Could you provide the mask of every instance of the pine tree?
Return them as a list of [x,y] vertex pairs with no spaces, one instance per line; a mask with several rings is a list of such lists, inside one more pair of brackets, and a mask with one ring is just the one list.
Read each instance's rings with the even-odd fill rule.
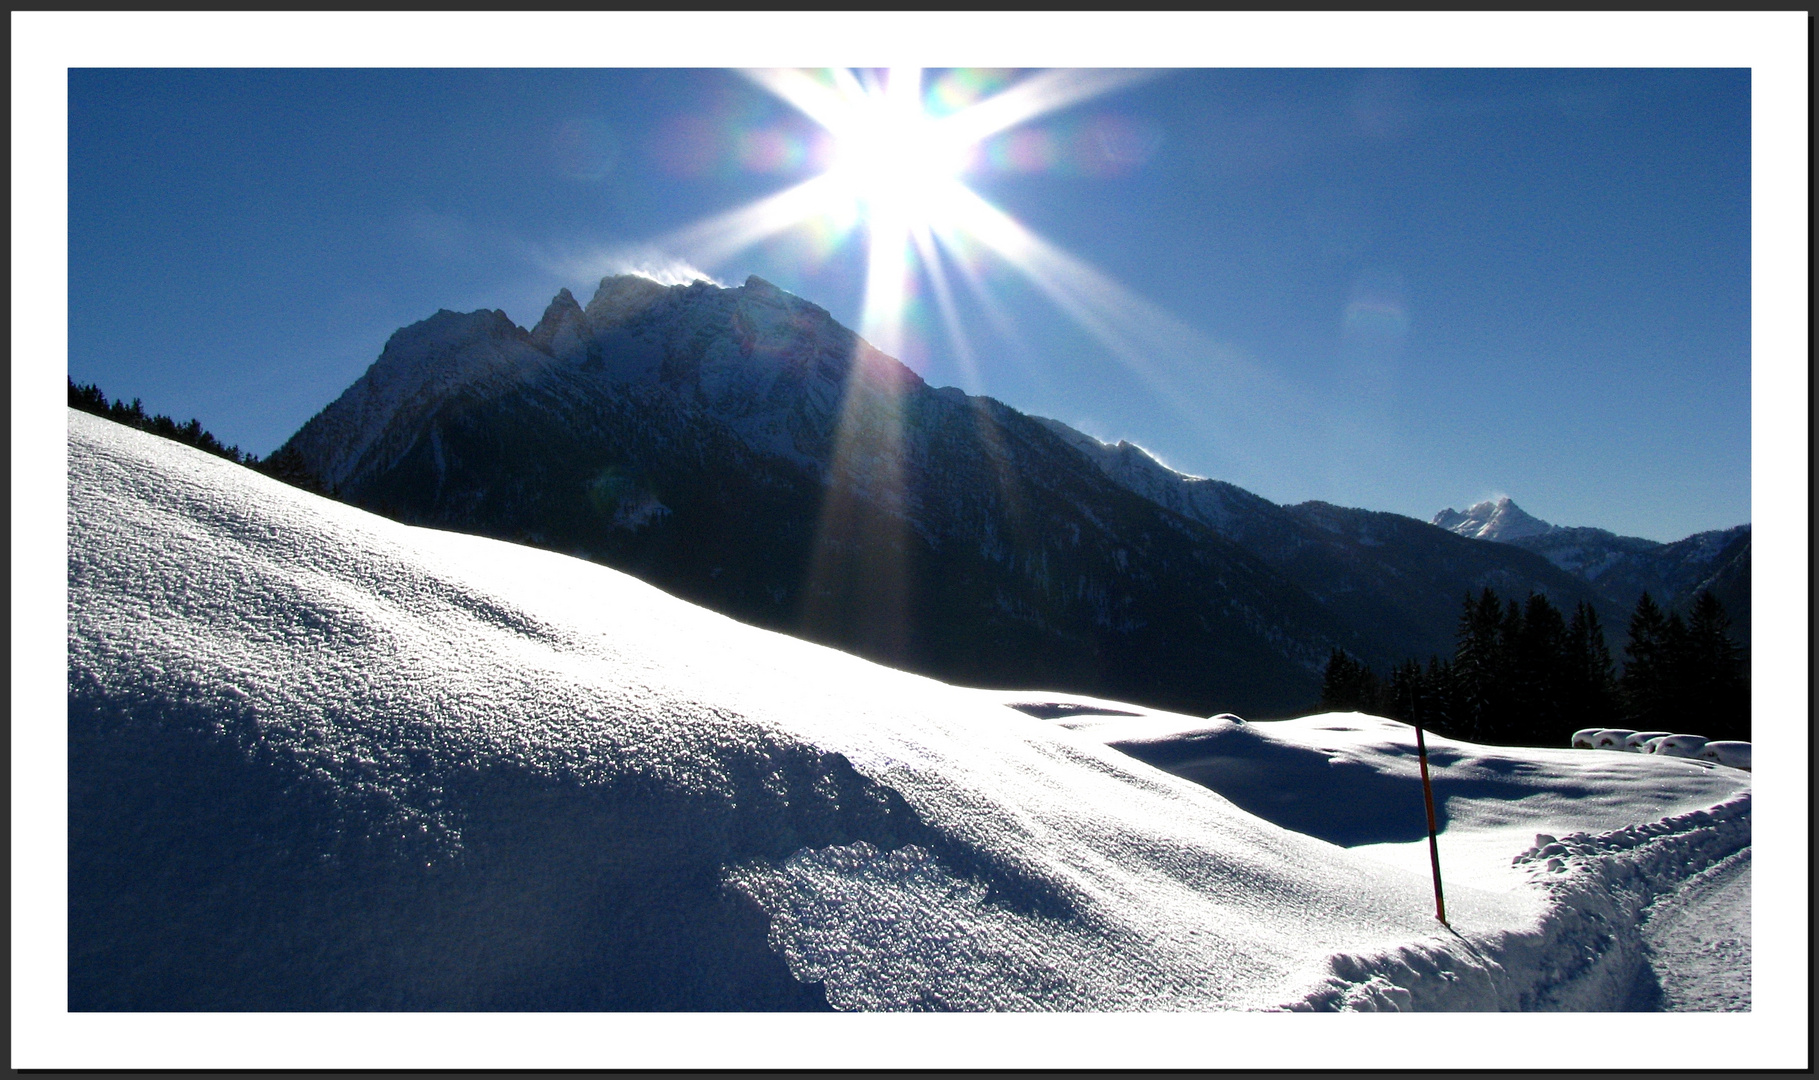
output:
[[295,448],[286,446],[272,453],[262,460],[249,462],[252,467],[280,481],[316,494],[332,497],[333,493],[307,466],[302,456]]
[[181,425],[165,414],[149,416],[145,413],[141,399],[135,398],[130,405],[118,399],[109,404],[105,394],[94,384],[77,385],[70,378],[68,403],[70,407],[85,411],[146,432],[190,445],[239,464],[251,465],[255,460],[249,455],[243,455],[237,446],[226,446],[204,429],[197,418]]
[[1671,723],[1674,703],[1671,684],[1676,657],[1668,618],[1646,591],[1640,597],[1630,620],[1626,662],[1620,683],[1624,714],[1629,725],[1639,730],[1674,730]]
[[69,407],[99,415],[106,415],[108,403],[106,397],[95,384],[77,385],[72,378],[69,382]]
[[1320,708],[1325,711],[1342,711],[1381,712],[1382,690],[1377,676],[1364,665],[1341,649],[1335,648],[1332,652],[1325,670]]
[[1384,690],[1383,711],[1388,717],[1408,723],[1425,722],[1426,689],[1420,662],[1410,659],[1393,667]]
[[1502,603],[1493,590],[1486,587],[1478,598],[1466,597],[1458,632],[1458,643],[1453,662],[1458,720],[1467,737],[1473,741],[1489,742],[1496,737],[1501,715],[1503,653],[1501,639],[1504,623]]
[[1467,739],[1471,735],[1463,718],[1465,714],[1459,682],[1453,660],[1431,655],[1423,680],[1427,706],[1431,711],[1432,730],[1449,737]]
[[1686,626],[1684,687],[1689,715],[1701,717],[1705,733],[1713,739],[1750,739],[1750,694],[1743,651],[1729,635],[1730,621],[1720,601],[1708,591],[1702,591],[1695,599]]
[[1565,721],[1566,705],[1563,677],[1566,666],[1566,625],[1558,609],[1542,594],[1530,593],[1519,623],[1514,626],[1515,641],[1510,656],[1510,687],[1515,715],[1511,716],[1505,733],[1509,741],[1530,745],[1562,745],[1573,729],[1560,730]]
[[1589,727],[1616,727],[1620,718],[1620,704],[1612,660],[1596,610],[1581,600],[1577,605],[1564,642],[1561,679],[1563,703],[1562,725],[1570,732]]

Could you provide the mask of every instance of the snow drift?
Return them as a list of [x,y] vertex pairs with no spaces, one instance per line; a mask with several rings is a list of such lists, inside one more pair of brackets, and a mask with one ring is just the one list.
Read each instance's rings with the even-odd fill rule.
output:
[[[731,621],[598,565],[480,538],[404,526],[304,493],[179,445],[71,412],[69,454],[70,1007],[77,1010],[486,1009],[1135,1009],[1609,1007],[1623,966],[1623,884],[1637,896],[1747,844],[1748,775],[1691,760],[1497,750],[1434,740],[1449,819],[1446,850],[1463,853],[1450,933],[1433,922],[1426,864],[1410,865],[1408,753],[1389,722],[1354,717],[1344,748],[1317,724],[1236,725],[1109,703],[960,689]],[[1158,747],[1192,745],[1211,723],[1223,757],[1256,763],[1249,790],[1216,767],[1193,779]],[[1563,821],[1560,856],[1509,839],[1539,819]],[[1327,806],[1325,829],[1289,808],[1295,791]],[[1339,800],[1330,773],[1377,800]],[[1523,790],[1472,786],[1494,772]]]

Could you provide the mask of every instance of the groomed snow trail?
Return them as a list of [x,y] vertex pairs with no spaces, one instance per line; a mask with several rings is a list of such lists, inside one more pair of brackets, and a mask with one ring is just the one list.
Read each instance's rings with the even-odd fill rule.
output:
[[1745,848],[1692,877],[1679,889],[1660,898],[1645,911],[1642,934],[1652,979],[1645,981],[1637,1006],[1669,1011],[1726,1012],[1749,1010],[1751,1001],[1751,849]]
[[[1465,932],[1440,945],[1415,943],[1376,953],[1333,955],[1321,977],[1282,1005],[1294,1010],[1611,1010],[1656,1007],[1645,989],[1654,986],[1642,929],[1649,905],[1678,892],[1698,873],[1750,845],[1748,774],[1709,763],[1607,751],[1483,746],[1429,735],[1434,792],[1442,823],[1440,846],[1451,922]],[[1075,699],[1043,703],[1041,712],[1177,774],[1207,785],[1259,816],[1341,844],[1426,878],[1429,862],[1411,727],[1367,714],[1329,714],[1248,724],[1220,719],[1187,721],[1127,705]],[[1487,895],[1532,902],[1531,920],[1506,918],[1495,932],[1475,931],[1472,905]]]

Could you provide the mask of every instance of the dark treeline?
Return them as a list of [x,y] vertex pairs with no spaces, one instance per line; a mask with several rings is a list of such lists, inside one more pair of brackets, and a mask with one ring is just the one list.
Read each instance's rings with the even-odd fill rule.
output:
[[1395,666],[1385,680],[1342,650],[1335,650],[1326,668],[1321,708],[1369,712],[1419,724],[1445,736],[1489,744],[1565,746],[1575,730],[1591,727],[1624,727],[1700,734],[1712,739],[1750,739],[1749,687],[1743,651],[1728,634],[1730,624],[1721,603],[1707,591],[1698,594],[1687,617],[1664,611],[1645,592],[1630,620],[1626,662],[1618,675],[1596,612],[1582,601],[1568,621],[1543,595],[1531,594],[1525,603],[1503,601],[1488,587],[1478,597],[1466,597],[1457,632],[1457,645],[1451,658],[1431,657],[1425,666],[1412,659]]
[[279,451],[263,459],[222,443],[194,418],[183,424],[164,414],[148,415],[137,397],[129,403],[119,399],[111,401],[95,384],[78,385],[69,379],[68,406],[144,431],[177,441],[264,473],[282,481],[319,494],[330,494],[303,465],[300,456],[294,451]]
[[256,457],[242,453],[237,446],[226,446],[203,428],[199,420],[193,418],[186,424],[178,424],[172,417],[162,414],[148,415],[143,408],[141,400],[135,397],[130,404],[116,398],[111,404],[96,384],[78,385],[71,379],[69,383],[69,407],[94,414],[134,428],[187,444],[237,463],[251,465],[257,461]]

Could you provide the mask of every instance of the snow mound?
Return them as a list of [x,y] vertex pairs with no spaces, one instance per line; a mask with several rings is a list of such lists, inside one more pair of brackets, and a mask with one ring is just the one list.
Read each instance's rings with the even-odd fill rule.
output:
[[1653,753],[1660,756],[1695,759],[1700,758],[1707,744],[1705,737],[1685,734],[1674,734],[1652,741],[1654,746]]
[[1752,766],[1752,743],[1747,741],[1729,740],[1719,740],[1706,743],[1700,754],[1701,759],[1713,761],[1723,765],[1748,771]]
[[[1247,1009],[1281,1007],[1451,1007],[1561,1001],[1498,987],[1501,943],[1544,926],[1549,891],[1511,868],[1509,826],[1533,828],[1536,808],[1584,804],[1572,821],[1648,815],[1655,804],[1717,803],[1747,788],[1748,775],[1699,762],[1557,752],[1515,805],[1473,799],[1471,785],[1522,771],[1490,749],[1433,740],[1452,840],[1480,839],[1505,876],[1468,872],[1448,897],[1454,934],[1434,924],[1425,865],[1408,865],[1405,804],[1413,766],[1399,724],[1344,715],[1289,727],[1175,716],[1121,703],[952,687],[731,621],[599,565],[485,539],[404,526],[313,496],[194,450],[72,411],[69,422],[70,1008],[74,1010],[581,1009]],[[1133,757],[1140,739],[1108,744],[1105,724],[1196,731],[1276,770],[1274,784],[1333,805],[1359,791],[1348,823],[1314,827],[1258,792],[1214,789]],[[1423,957],[1456,976],[1423,982],[1368,958]],[[1654,767],[1654,804],[1625,793],[1635,766]],[[1307,986],[1333,971],[1365,975],[1336,995]]]

